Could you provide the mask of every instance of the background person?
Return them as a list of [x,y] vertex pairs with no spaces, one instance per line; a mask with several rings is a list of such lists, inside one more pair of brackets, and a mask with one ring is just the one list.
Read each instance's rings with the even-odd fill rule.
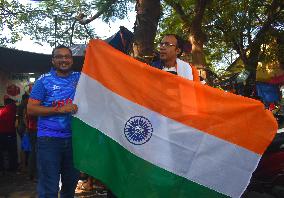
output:
[[163,37],[163,38],[159,45],[160,60],[154,61],[151,65],[156,68],[175,74],[190,80],[199,81],[199,78],[197,69],[193,66],[186,62],[178,58],[182,53],[183,51],[183,40],[178,36],[174,34],[168,34]]
[[[17,153],[17,147],[16,130],[15,126],[16,116],[16,108],[17,108],[14,100],[9,98],[5,98],[4,101],[4,107],[0,109],[0,171],[5,171],[5,168],[8,168],[9,171],[14,171],[16,170],[18,166]],[[5,153],[7,153],[8,159],[8,167],[4,166]]]
[[28,158],[28,175],[30,180],[34,180],[36,176],[36,149],[37,131],[37,118],[36,116],[28,115],[26,110],[24,114],[25,119],[25,123],[28,137],[29,140],[30,150]]
[[26,132],[25,115],[24,115],[27,109],[27,106],[29,95],[26,93],[22,95],[22,99],[21,102],[17,108],[17,115],[16,124],[17,132],[20,138],[20,144],[19,142],[20,147],[20,151],[19,154],[20,158],[19,162],[20,162],[18,169],[21,172],[26,172],[27,162],[27,155],[26,151],[23,150],[23,146],[25,145],[22,145],[23,141],[23,137]]

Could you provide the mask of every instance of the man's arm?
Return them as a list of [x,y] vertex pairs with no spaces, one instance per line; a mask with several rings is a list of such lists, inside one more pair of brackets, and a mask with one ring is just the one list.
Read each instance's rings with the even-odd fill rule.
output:
[[38,116],[46,116],[58,114],[62,114],[71,113],[73,114],[77,112],[78,108],[76,104],[65,104],[64,106],[60,107],[49,107],[41,106],[41,101],[32,99],[29,99],[27,106],[27,112],[29,115]]

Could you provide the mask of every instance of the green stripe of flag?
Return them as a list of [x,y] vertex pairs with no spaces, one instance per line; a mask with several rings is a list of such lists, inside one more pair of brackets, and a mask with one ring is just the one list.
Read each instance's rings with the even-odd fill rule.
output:
[[91,127],[86,124],[79,119],[74,117],[72,122],[73,134],[73,145],[75,166],[80,170],[91,175],[105,183],[118,197],[127,198],[161,198],[159,197],[168,198],[176,197],[179,198],[185,197],[204,198],[227,197],[215,191],[181,177],[169,172],[146,161],[136,156],[124,148],[116,142],[98,130]]

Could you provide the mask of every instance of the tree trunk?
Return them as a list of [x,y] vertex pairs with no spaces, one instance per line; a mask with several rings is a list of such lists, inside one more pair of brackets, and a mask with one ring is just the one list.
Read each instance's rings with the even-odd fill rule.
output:
[[249,71],[249,75],[247,79],[246,80],[244,92],[244,95],[248,97],[255,97],[254,89],[255,87],[256,78],[256,74],[259,58],[261,51],[261,44],[260,40],[257,40],[256,42],[251,45],[253,46],[251,49],[248,56],[247,55],[245,60],[242,59],[245,67],[246,72],[247,71]]
[[247,78],[244,92],[245,96],[251,97],[255,97],[253,92],[256,80],[256,75],[259,58],[261,51],[261,45],[262,45],[265,38],[271,29],[273,23],[277,18],[280,12],[283,8],[283,2],[277,0],[273,0],[270,7],[268,12],[268,16],[262,27],[260,29],[255,36],[253,42],[249,45],[248,49],[250,50],[248,55],[245,53],[239,53],[242,52],[247,52],[247,50],[245,49],[240,50],[236,44],[236,50],[240,56],[244,64],[246,70],[250,72],[249,77]]
[[153,45],[157,30],[157,28],[161,13],[161,7],[160,0],[137,0],[136,3],[136,12],[137,12],[135,24],[134,29],[134,40],[133,53],[134,57],[141,60],[142,61],[146,62],[150,62],[152,59],[153,55],[153,51],[154,45]]
[[189,41],[191,42],[192,46],[192,62],[196,67],[200,68],[205,67],[206,63],[205,58],[203,47],[205,42],[206,42],[206,35],[202,30],[202,22],[206,6],[211,2],[207,0],[197,0],[195,5],[194,16],[191,24],[190,25]]
[[[198,68],[204,68],[206,65],[205,56],[203,48],[205,40],[201,38],[202,32],[198,33],[190,31],[189,40],[191,42],[192,46],[192,61],[193,65],[194,65]],[[195,28],[193,27],[192,27],[191,30]]]
[[245,68],[245,70],[250,72],[250,73],[246,81],[245,88],[244,92],[245,96],[250,97],[255,97],[254,89],[256,80],[256,76],[257,68],[261,51],[261,47],[266,36],[270,28],[269,24],[268,26],[263,26],[254,39],[254,42],[251,43],[249,48],[250,50],[246,56],[245,59],[242,58]]
[[184,26],[188,28],[188,31],[189,35],[188,39],[192,45],[192,63],[198,68],[204,68],[205,70],[206,65],[205,56],[203,48],[204,44],[206,41],[206,35],[202,30],[202,22],[207,5],[211,3],[211,0],[196,0],[194,6],[195,6],[193,16],[189,16],[185,11],[183,7],[181,2],[175,1],[165,0],[167,4],[171,6],[176,12],[180,17],[184,24]]

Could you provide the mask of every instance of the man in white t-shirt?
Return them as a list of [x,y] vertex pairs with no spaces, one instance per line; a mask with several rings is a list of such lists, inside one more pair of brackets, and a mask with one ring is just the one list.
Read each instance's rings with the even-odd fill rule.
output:
[[181,55],[182,51],[183,42],[181,38],[174,34],[168,34],[163,37],[163,38],[159,45],[160,56],[160,60],[156,61],[152,63],[152,66],[165,71],[175,74],[190,80],[199,81],[198,73],[195,67],[192,66],[178,58]]

